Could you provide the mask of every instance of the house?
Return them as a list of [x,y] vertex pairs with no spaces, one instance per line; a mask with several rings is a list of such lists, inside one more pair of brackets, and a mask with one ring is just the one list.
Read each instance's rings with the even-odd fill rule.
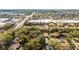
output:
[[48,33],[44,33],[43,35],[45,38],[49,38],[49,37]]
[[64,50],[71,50],[69,43],[65,40],[63,41],[65,42],[61,42],[61,49]]
[[59,37],[59,33],[57,32],[53,33],[50,33],[50,37],[57,37],[58,38]]

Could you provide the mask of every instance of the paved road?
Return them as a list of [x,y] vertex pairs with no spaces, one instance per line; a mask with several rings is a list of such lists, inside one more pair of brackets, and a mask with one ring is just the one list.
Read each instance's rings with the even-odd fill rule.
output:
[[25,17],[27,18],[23,19],[20,23],[18,23],[14,29],[17,30],[21,28],[22,26],[23,28],[23,25],[35,14],[33,13],[30,15]]

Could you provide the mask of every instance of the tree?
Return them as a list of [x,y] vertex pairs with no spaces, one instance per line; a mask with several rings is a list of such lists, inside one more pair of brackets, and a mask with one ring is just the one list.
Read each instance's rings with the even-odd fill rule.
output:
[[13,39],[14,35],[13,37],[13,32],[8,31],[4,31],[6,32],[0,33],[0,41],[8,41],[12,39]]
[[72,35],[72,37],[79,37],[79,31],[75,30],[71,32],[70,31],[70,35]]
[[32,39],[27,43],[25,44],[24,49],[35,50],[37,50],[42,49],[42,45],[40,40],[36,39]]
[[61,49],[60,45],[61,47],[61,43],[60,42],[56,40],[55,42],[55,40],[51,41],[50,39],[49,44],[49,45],[51,48],[52,49],[58,50]]
[[22,34],[27,35],[29,31],[28,32],[27,26],[26,28],[25,26],[14,33],[17,35],[18,35]]
[[11,28],[12,26],[12,24],[7,24],[2,28],[6,30]]
[[14,38],[13,32],[8,31],[4,31],[6,32],[0,33],[0,44],[1,44],[0,48],[3,50],[4,49],[8,49],[8,47],[9,47],[11,43]]

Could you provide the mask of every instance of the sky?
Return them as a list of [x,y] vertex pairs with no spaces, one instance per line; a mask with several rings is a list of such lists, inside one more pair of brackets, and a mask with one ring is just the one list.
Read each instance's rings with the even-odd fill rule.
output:
[[79,9],[79,1],[77,0],[0,0],[0,9]]

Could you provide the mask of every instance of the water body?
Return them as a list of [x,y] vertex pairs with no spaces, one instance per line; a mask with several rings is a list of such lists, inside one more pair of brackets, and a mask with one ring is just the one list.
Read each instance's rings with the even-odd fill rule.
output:
[[[79,20],[59,20],[47,19],[38,19],[34,20],[29,20],[26,22],[33,23],[79,23]],[[10,24],[14,24],[19,21],[16,19],[4,18],[0,18],[0,27],[3,26],[8,23]]]
[[30,20],[27,22],[32,23],[52,23],[50,22],[55,23],[59,23],[57,22],[64,23],[79,23],[79,20],[59,20],[47,19],[40,19],[36,20]]
[[17,19],[5,18],[0,18],[0,27],[2,27],[6,25],[7,24],[15,24],[18,20]]
[[[38,19],[34,20],[28,20],[29,23],[47,23],[54,22],[55,23],[59,22],[64,23],[79,23],[79,20],[59,20],[47,19]],[[0,24],[8,22],[17,22],[17,20],[15,19],[4,18],[0,18]]]
[[38,19],[36,20],[30,20],[27,22],[32,23],[48,23],[52,22],[52,19]]
[[0,18],[0,23],[4,22],[9,20],[9,18]]

